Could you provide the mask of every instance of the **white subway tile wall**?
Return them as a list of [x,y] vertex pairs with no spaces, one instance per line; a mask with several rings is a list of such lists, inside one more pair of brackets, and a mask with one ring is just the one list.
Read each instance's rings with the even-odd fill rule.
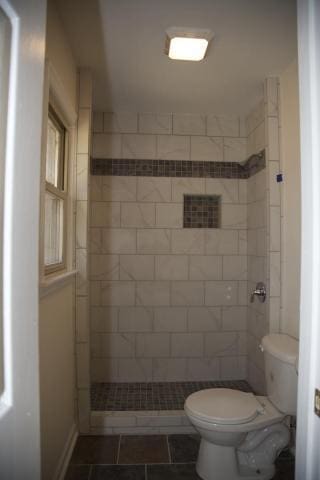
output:
[[[244,340],[247,323],[246,305],[247,279],[246,255],[247,251],[247,180],[224,179],[98,176],[91,176],[90,276],[91,290],[91,380],[97,382],[120,381],[176,381],[242,379],[246,377],[246,348]],[[105,158],[117,157],[149,159],[223,161],[243,161],[246,157],[246,136],[240,137],[240,119],[236,117],[221,117],[212,115],[103,114],[98,112],[93,117],[93,154]],[[221,195],[222,211],[222,229],[183,229],[183,194]]]

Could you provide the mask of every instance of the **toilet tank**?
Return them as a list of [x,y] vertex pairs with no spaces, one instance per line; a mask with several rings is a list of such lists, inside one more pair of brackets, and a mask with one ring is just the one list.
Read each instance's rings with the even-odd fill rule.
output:
[[297,405],[297,382],[298,378],[297,367],[298,350],[299,344],[297,340],[285,334],[270,334],[263,337],[261,345],[264,354],[267,395],[269,399],[282,413],[290,415],[296,415]]

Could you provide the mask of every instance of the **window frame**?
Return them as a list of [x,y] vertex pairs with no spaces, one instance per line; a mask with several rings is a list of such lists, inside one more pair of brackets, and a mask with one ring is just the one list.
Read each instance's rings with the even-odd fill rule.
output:
[[[47,181],[46,176],[47,159],[45,158],[44,166],[45,176],[44,200],[47,192],[62,201],[62,226],[63,230],[62,239],[62,261],[50,265],[45,263],[45,244],[43,250],[43,258],[44,274],[45,276],[66,270],[67,242],[67,220],[68,184],[68,135],[68,129],[52,104],[53,103],[49,100],[46,122],[46,126],[47,128],[49,118],[63,135],[63,140],[60,147],[58,166],[58,173],[57,186]],[[44,209],[44,231],[45,229],[45,207]],[[46,137],[46,149],[47,147],[47,135]],[[45,241],[45,233],[44,235],[44,243]]]

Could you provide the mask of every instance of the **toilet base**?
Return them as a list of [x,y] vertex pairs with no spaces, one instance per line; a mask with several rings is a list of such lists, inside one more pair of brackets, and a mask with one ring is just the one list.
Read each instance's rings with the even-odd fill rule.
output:
[[236,449],[233,447],[216,445],[202,438],[201,440],[196,469],[199,476],[204,480],[271,480],[275,472],[274,464],[258,472],[248,468],[239,465],[238,463]]

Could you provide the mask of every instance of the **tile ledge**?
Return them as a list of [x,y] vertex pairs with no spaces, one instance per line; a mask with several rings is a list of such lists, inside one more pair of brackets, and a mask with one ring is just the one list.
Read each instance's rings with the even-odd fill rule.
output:
[[78,270],[71,270],[55,276],[47,280],[41,281],[39,288],[39,298],[41,299],[51,294],[67,285],[72,282]]

